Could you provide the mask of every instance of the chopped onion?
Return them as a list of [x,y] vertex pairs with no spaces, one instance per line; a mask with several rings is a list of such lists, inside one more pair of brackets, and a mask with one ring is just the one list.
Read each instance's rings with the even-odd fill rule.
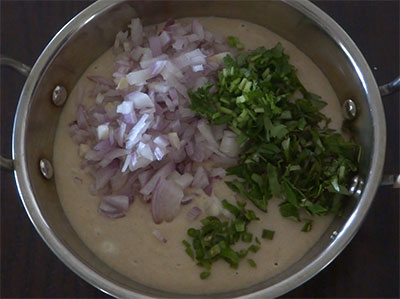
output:
[[188,216],[189,219],[193,221],[194,220],[202,213],[202,210],[200,208],[196,207],[192,207],[189,211],[187,216]]
[[120,195],[114,195],[110,196],[103,196],[101,199],[103,202],[121,211],[126,211],[129,207],[129,200],[128,196]]
[[160,231],[156,230],[153,230],[152,233],[157,239],[163,243],[167,243],[167,239],[162,235]]
[[154,107],[154,103],[148,95],[144,93],[138,91],[134,91],[126,96],[126,99],[129,101],[133,101],[135,109],[140,109],[148,107]]
[[[211,160],[224,165],[232,165],[235,161],[239,150],[234,142],[233,133],[226,130],[225,126],[210,126],[203,120],[198,118],[190,108],[190,101],[188,91],[202,86],[208,81],[214,82],[224,56],[230,54],[227,46],[222,43],[222,39],[205,30],[196,19],[189,25],[175,24],[174,19],[168,20],[159,34],[154,26],[144,29],[139,19],[132,19],[128,30],[119,32],[116,37],[113,48],[115,56],[114,67],[111,77],[90,76],[86,77],[95,84],[87,94],[93,98],[93,106],[85,107],[82,102],[86,91],[80,87],[77,103],[76,121],[72,122],[69,129],[72,139],[79,144],[79,154],[82,159],[81,166],[85,172],[94,177],[94,182],[91,186],[91,194],[102,195],[99,212],[111,218],[123,217],[133,199],[134,193],[140,192],[146,202],[152,200],[152,212],[154,222],[171,221],[179,211],[179,206],[190,201],[194,195],[184,196],[183,191],[191,186],[212,195],[212,178],[221,178],[226,175],[223,168],[213,168],[209,176],[203,167],[195,164]],[[194,173],[194,165],[198,166]]]
[[181,200],[183,199],[184,195],[182,190],[175,182],[167,180],[160,178],[159,182],[158,182],[152,198],[152,212],[154,223],[158,224],[164,221],[170,222],[176,216],[180,209]]
[[184,197],[181,201],[181,205],[186,205],[190,203],[193,199],[196,196],[193,194],[189,194],[191,195],[184,196]]
[[178,134],[176,132],[172,132],[168,134],[169,140],[171,144],[172,145],[177,149],[179,150],[180,148],[180,142]]
[[154,189],[158,181],[167,177],[175,168],[175,163],[171,162],[169,162],[157,171],[147,183],[140,191],[141,194],[145,195],[149,195]]
[[204,121],[206,120],[201,119],[198,123],[197,127],[199,131],[207,142],[212,146],[216,148],[218,148],[218,145],[212,132],[210,126]]
[[230,157],[236,157],[240,154],[240,149],[239,145],[236,140],[236,136],[235,133],[231,132],[232,131],[225,130],[223,136],[219,149],[222,153],[224,153]]
[[194,178],[192,184],[193,187],[200,188],[202,189],[209,185],[209,182],[207,174],[205,170],[201,165],[200,167],[198,167],[195,173]]

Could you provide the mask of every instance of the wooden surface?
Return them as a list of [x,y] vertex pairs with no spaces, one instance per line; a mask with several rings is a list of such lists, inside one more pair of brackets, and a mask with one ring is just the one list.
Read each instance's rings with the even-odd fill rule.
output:
[[[311,280],[300,287],[285,295],[285,297],[399,297],[399,191],[386,187],[380,187],[370,211],[361,229],[351,243],[333,263]],[[12,173],[1,170],[1,297],[108,297],[75,275],[58,260],[41,239],[30,222],[20,202]],[[399,1],[316,1],[316,4],[330,15],[343,27],[358,45],[374,72],[378,85],[387,82],[399,74]],[[91,3],[79,1],[5,1],[1,0],[1,53],[11,56],[29,65],[33,65],[43,49],[58,30],[70,19]],[[25,78],[9,70],[1,69],[1,154],[10,157],[12,121],[19,94]],[[388,140],[385,173],[399,173],[399,94],[384,98],[384,103],[388,129]]]

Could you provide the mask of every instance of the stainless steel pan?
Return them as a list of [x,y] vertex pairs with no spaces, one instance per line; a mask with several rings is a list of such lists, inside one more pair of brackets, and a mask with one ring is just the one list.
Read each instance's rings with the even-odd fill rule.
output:
[[[235,1],[231,2],[151,1],[109,1],[103,0],[93,4],[69,22],[53,39],[39,57],[32,69],[8,58],[2,57],[1,64],[13,67],[28,76],[20,97],[13,130],[13,160],[1,158],[1,165],[13,169],[20,195],[28,216],[43,239],[58,257],[77,274],[96,287],[114,296],[121,297],[149,296],[160,297],[193,297],[192,294],[174,294],[146,287],[121,275],[105,264],[92,253],[79,238],[69,223],[60,205],[52,176],[52,156],[54,136],[63,101],[82,73],[96,58],[112,45],[115,34],[128,23],[131,18],[138,16],[147,24],[162,22],[169,17],[202,16],[219,16],[245,19],[269,28],[293,43],[315,61],[328,78],[335,90],[354,129],[355,136],[364,149],[359,175],[355,178],[352,190],[354,194],[344,217],[335,219],[317,244],[293,266],[273,278],[238,291],[212,295],[224,297],[245,296],[275,297],[285,293],[308,280],[333,260],[351,240],[360,226],[370,206],[380,182],[385,154],[386,135],[385,122],[379,89],[365,60],[356,46],[343,30],[328,16],[312,4],[304,1]],[[384,94],[392,91],[400,84],[399,79],[380,89]]]

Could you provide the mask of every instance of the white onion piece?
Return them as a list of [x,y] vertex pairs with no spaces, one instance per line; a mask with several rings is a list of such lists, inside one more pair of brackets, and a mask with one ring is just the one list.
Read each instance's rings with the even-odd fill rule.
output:
[[231,131],[225,129],[222,140],[220,144],[219,150],[223,153],[230,157],[236,157],[240,154],[240,149],[239,145],[236,140],[236,134]]

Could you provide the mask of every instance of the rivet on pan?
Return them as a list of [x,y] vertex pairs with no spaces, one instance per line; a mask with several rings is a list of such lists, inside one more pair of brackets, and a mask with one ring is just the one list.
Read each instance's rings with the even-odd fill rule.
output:
[[349,191],[351,194],[355,194],[356,193],[358,184],[359,184],[360,179],[361,178],[357,175],[353,177],[351,187],[350,185]]
[[337,237],[338,233],[337,231],[333,231],[330,237],[333,241],[336,237]]
[[62,106],[65,102],[67,98],[67,93],[66,89],[62,86],[61,85],[57,85],[54,89],[52,95],[52,99],[53,103],[57,106]]
[[357,108],[355,103],[352,99],[348,99],[343,103],[342,110],[343,115],[346,119],[350,120],[354,119],[357,115]]
[[363,190],[364,185],[364,181],[360,178],[354,194],[354,196],[357,196],[355,197],[360,198]]
[[47,179],[51,179],[53,176],[53,167],[51,163],[51,162],[46,159],[42,158],[44,159],[41,159],[39,164],[40,170],[43,176]]

